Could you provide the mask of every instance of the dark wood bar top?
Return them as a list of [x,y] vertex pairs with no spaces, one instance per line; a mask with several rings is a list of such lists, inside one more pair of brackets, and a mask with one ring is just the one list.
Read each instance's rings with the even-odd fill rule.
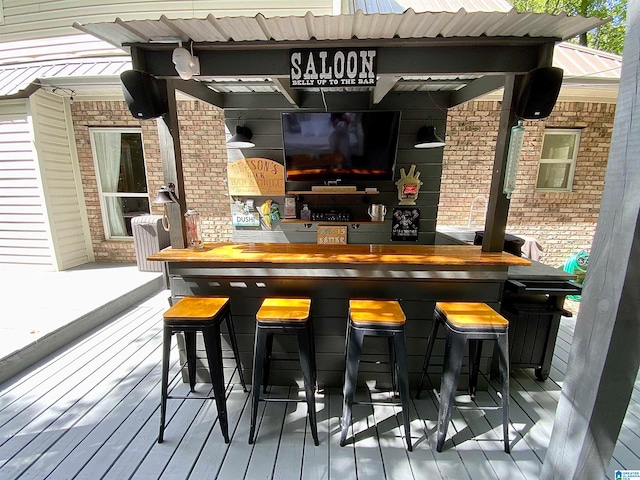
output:
[[505,252],[483,252],[480,246],[460,245],[368,245],[358,244],[336,245],[270,243],[205,243],[204,249],[174,249],[170,247],[148,257],[151,261],[209,263],[256,263],[279,264],[347,264],[459,266],[529,266],[531,261]]

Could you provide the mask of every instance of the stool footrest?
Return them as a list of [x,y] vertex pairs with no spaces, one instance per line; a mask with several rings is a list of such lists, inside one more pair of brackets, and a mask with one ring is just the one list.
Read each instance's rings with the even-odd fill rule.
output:
[[359,402],[355,401],[351,403],[351,405],[362,406],[402,406],[401,402],[391,402],[393,401],[385,402]]
[[215,396],[172,396],[170,395],[165,398],[170,399],[174,399],[193,400],[200,400],[215,399]]
[[308,401],[305,399],[295,399],[275,398],[260,398],[259,401],[268,402],[292,403],[305,403]]

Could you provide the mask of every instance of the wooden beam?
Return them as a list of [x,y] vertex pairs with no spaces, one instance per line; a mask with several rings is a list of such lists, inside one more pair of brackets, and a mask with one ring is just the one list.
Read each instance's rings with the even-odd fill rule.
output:
[[600,211],[582,297],[579,320],[576,325],[569,360],[550,442],[541,473],[541,479],[574,479],[615,477],[608,467],[633,390],[640,363],[640,316],[638,309],[640,297],[640,197],[637,193],[640,185],[640,163],[636,160],[640,147],[640,97],[638,93],[640,72],[640,2],[629,2],[619,95]]
[[515,114],[516,98],[522,80],[521,76],[507,75],[505,79],[505,83],[497,142],[496,143],[493,172],[482,247],[483,251],[494,252],[503,251],[504,241],[510,201],[503,192],[504,179],[511,128],[518,122]]
[[175,185],[175,192],[178,199],[178,204],[168,204],[168,216],[171,227],[170,232],[171,247],[176,248],[185,248],[187,244],[186,237],[186,229],[184,215],[186,211],[186,200],[181,153],[177,107],[175,81],[168,80],[166,83],[167,87],[168,113],[157,121],[160,151],[165,185],[172,183]]
[[197,99],[201,100],[218,107],[224,108],[224,97],[222,94],[215,92],[206,86],[206,84],[194,79],[186,80],[176,79],[174,85],[176,90],[178,90]]
[[486,75],[476,80],[475,80],[464,87],[452,93],[451,97],[452,101],[452,107],[472,100],[504,87],[505,79],[503,75]]
[[372,100],[374,104],[378,104],[384,97],[394,86],[398,82],[401,77],[393,75],[379,75],[378,77],[376,86],[374,87]]
[[291,88],[290,83],[290,79],[287,77],[274,77],[271,79],[280,92],[286,99],[290,104],[296,107],[300,107],[301,95],[301,91]]

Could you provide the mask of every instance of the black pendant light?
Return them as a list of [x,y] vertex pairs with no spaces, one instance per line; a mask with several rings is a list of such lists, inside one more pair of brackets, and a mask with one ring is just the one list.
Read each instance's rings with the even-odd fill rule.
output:
[[253,134],[251,129],[243,124],[241,126],[239,122],[243,118],[239,116],[238,120],[238,124],[236,127],[236,134],[231,137],[226,143],[228,148],[250,148],[255,147],[255,144],[251,141]]
[[417,137],[416,142],[414,146],[416,148],[434,148],[441,147],[445,146],[445,142],[436,134],[435,126],[432,125],[428,126],[424,126],[419,129],[417,133]]

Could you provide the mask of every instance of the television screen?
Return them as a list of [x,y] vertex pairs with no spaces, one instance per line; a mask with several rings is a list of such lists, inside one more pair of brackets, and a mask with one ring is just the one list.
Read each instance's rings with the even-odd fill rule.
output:
[[400,115],[400,111],[366,111],[364,112],[292,112],[282,114],[282,123],[286,176],[288,181],[377,180],[393,180],[396,156]]

